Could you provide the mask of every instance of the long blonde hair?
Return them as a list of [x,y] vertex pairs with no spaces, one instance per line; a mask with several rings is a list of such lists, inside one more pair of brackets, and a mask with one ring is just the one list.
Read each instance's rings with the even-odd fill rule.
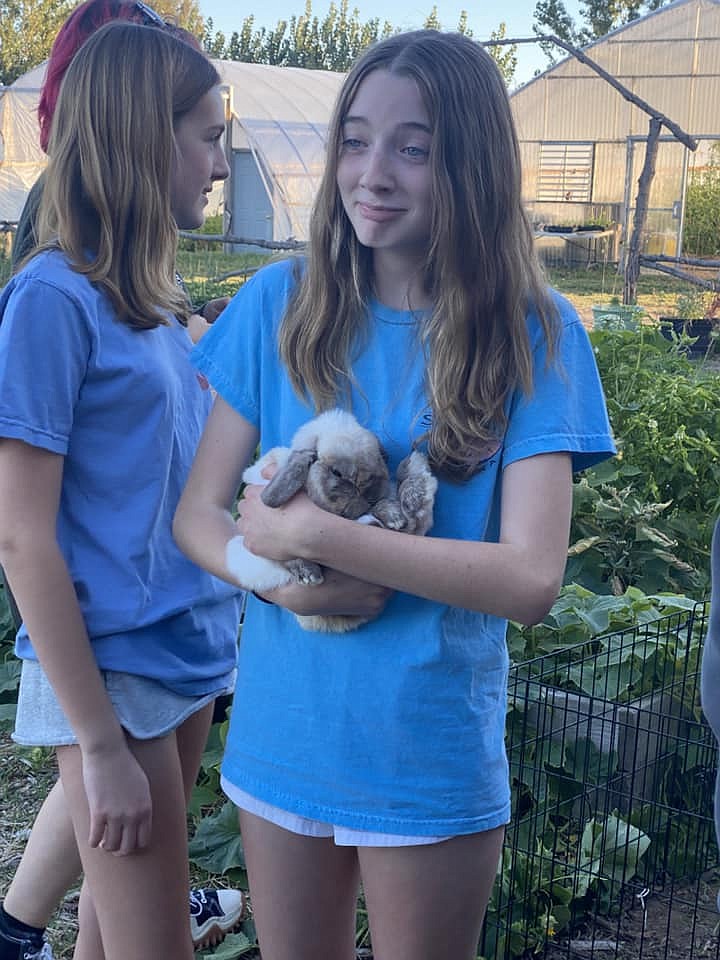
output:
[[176,282],[175,266],[177,230],[171,211],[171,190],[175,144],[174,131],[180,119],[221,79],[207,57],[190,45],[156,28],[117,22],[102,27],[85,42],[72,61],[63,80],[53,120],[49,148],[50,158],[38,217],[39,250],[55,246],[65,252],[74,268],[107,293],[123,323],[142,330],[164,323],[164,310],[186,320],[190,310],[186,295]]
[[279,350],[298,394],[309,394],[318,410],[332,406],[352,382],[351,359],[366,330],[367,305],[373,293],[372,253],[358,242],[341,201],[336,181],[342,125],[361,82],[378,68],[416,81],[433,129],[430,157],[432,180],[431,240],[421,272],[433,308],[421,324],[420,337],[427,357],[426,386],[432,411],[432,425],[426,437],[430,459],[438,473],[460,480],[476,472],[489,444],[500,439],[506,424],[508,399],[516,388],[531,392],[533,364],[526,322],[529,308],[537,310],[552,355],[558,319],[535,253],[531,228],[522,205],[519,150],[505,85],[493,59],[478,44],[459,34],[419,31],[395,35],[372,46],[359,59],[344,81],[329,128],[327,162],[311,218],[309,260],[281,325]]

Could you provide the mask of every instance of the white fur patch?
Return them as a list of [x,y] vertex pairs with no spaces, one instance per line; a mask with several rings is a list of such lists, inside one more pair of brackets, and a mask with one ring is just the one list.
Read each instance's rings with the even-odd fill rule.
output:
[[240,534],[227,541],[225,552],[225,564],[228,571],[237,582],[247,589],[260,591],[271,590],[290,582],[292,578],[290,573],[285,566],[277,562],[251,553],[244,545],[244,539]]

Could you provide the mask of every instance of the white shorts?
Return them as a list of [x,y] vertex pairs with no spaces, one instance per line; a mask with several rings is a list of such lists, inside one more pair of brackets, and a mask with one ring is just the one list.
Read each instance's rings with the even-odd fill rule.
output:
[[300,816],[260,800],[240,789],[228,781],[225,777],[221,777],[221,787],[230,800],[240,809],[266,820],[291,832],[305,836],[324,838],[332,838],[337,846],[397,847],[433,844],[452,839],[448,836],[411,836],[381,833],[351,829]]

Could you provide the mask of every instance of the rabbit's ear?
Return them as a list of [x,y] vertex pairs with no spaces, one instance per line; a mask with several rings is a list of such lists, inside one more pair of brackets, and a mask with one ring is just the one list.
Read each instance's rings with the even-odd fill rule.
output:
[[274,475],[262,492],[261,499],[267,506],[276,507],[285,503],[300,490],[304,487],[310,466],[317,458],[316,450],[312,449],[292,450],[286,462]]

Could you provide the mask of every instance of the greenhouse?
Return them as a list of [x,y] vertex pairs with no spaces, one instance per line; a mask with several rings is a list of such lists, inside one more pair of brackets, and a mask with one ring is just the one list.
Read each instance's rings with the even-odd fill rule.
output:
[[[612,233],[612,240],[622,241],[632,218],[648,133],[649,117],[588,66],[569,56],[513,93],[512,104],[520,141],[524,176],[523,194],[534,221],[541,230],[548,225],[557,233],[576,231],[583,226]],[[677,0],[616,30],[582,50],[585,54],[636,96],[661,113],[699,142],[693,153],[663,128],[650,198],[647,226],[643,241],[643,253],[679,255],[689,240],[685,224],[688,190],[720,170],[720,112],[720,2],[716,0]],[[546,240],[563,248],[563,239]]]
[[[224,81],[228,126],[227,146],[232,174],[224,187],[225,232],[235,237],[274,241],[305,240],[310,207],[324,163],[325,140],[330,113],[343,76],[337,73],[218,60],[214,61]],[[16,223],[28,192],[47,162],[39,145],[37,106],[45,70],[44,64],[23,75],[10,87],[0,88],[0,224]]]

